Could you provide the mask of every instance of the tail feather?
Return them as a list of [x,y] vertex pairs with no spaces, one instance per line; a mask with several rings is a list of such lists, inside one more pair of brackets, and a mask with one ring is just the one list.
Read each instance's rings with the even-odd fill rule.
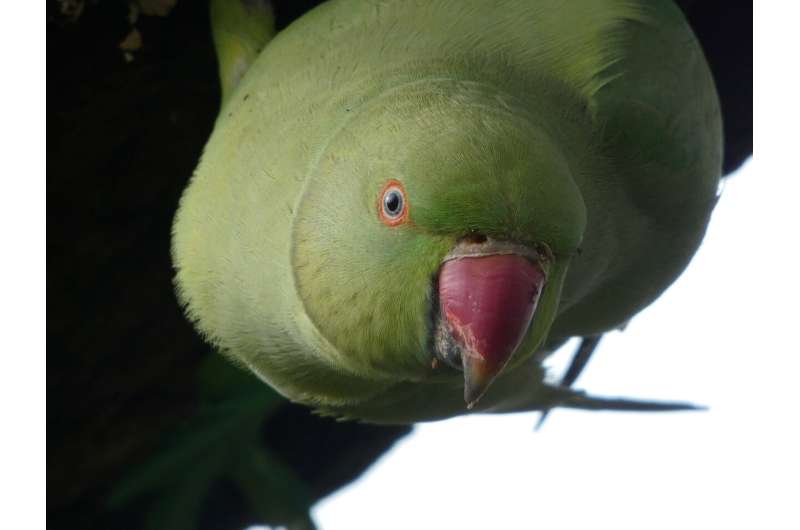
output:
[[638,412],[662,412],[685,411],[698,411],[707,410],[707,407],[687,402],[641,400],[618,397],[601,397],[591,396],[581,392],[576,392],[557,406],[576,409]]
[[[583,371],[599,343],[603,335],[599,335],[583,337],[580,345],[574,354],[571,363],[558,386],[569,389]],[[535,427],[536,431],[540,430],[552,409],[546,407],[542,412],[540,417]]]

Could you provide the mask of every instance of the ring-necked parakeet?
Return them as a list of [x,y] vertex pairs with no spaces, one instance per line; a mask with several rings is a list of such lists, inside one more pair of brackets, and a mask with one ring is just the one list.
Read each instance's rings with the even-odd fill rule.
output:
[[679,10],[668,0],[470,0],[390,1],[334,0],[316,8],[274,37],[267,5],[259,2],[218,2],[214,15],[225,101],[198,168],[181,201],[174,225],[173,252],[179,296],[199,330],[223,352],[290,398],[328,414],[380,422],[409,422],[442,418],[474,411],[547,410],[551,407],[636,408],[636,403],[600,399],[544,382],[543,357],[571,336],[591,337],[621,326],[656,298],[682,271],[699,245],[715,202],[721,167],[721,124],[717,95],[703,54]]

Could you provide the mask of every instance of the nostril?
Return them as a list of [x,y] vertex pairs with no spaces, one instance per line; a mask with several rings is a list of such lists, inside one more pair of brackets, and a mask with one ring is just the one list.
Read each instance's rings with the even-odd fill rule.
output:
[[476,244],[481,244],[487,242],[487,236],[482,234],[476,233],[474,234],[470,234],[463,237],[461,241],[465,243]]

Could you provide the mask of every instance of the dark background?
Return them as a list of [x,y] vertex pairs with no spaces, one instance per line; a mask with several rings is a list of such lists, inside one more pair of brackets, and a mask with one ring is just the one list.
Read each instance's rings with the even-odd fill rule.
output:
[[[97,2],[48,1],[47,29],[47,463],[48,528],[240,528],[259,522],[307,524],[300,515],[312,502],[352,480],[410,429],[337,422],[311,415],[307,409],[278,399],[268,388],[216,358],[185,320],[174,298],[169,250],[170,226],[179,197],[196,164],[217,112],[220,96],[206,2],[181,0],[163,16],[141,13],[132,24],[127,1],[102,0]],[[752,152],[752,4],[747,2],[679,1],[707,54],[720,94],[725,126],[725,173],[735,170]],[[253,481],[244,480],[250,471],[229,475],[218,470],[241,467],[241,453],[261,449],[271,464]],[[275,1],[279,30],[319,1]],[[127,60],[119,45],[135,26],[142,44]],[[194,447],[197,431],[210,433],[206,445]],[[210,389],[207,373],[226,382]],[[253,499],[251,490],[265,491],[269,499]],[[280,496],[288,493],[302,500],[296,505]],[[222,418],[238,418],[234,425],[219,426]],[[237,406],[231,415],[218,412],[231,403]],[[82,4],[80,12],[66,8]]]

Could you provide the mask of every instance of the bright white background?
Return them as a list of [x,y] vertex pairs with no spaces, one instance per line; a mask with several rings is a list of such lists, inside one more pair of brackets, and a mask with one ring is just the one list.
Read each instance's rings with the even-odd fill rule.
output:
[[[800,272],[796,239],[786,235],[798,227],[799,178],[774,179],[765,164],[752,160],[726,184],[703,245],[684,275],[655,303],[634,319],[625,332],[607,335],[577,385],[596,394],[688,400],[711,407],[708,412],[636,413],[553,411],[541,432],[533,433],[537,413],[459,418],[420,426],[355,483],[319,503],[313,513],[322,530],[437,528],[479,529],[572,528],[653,529],[735,528],[800,529],[800,417],[797,379],[800,368],[797,277]],[[572,352],[562,349],[553,371],[562,372]]]

